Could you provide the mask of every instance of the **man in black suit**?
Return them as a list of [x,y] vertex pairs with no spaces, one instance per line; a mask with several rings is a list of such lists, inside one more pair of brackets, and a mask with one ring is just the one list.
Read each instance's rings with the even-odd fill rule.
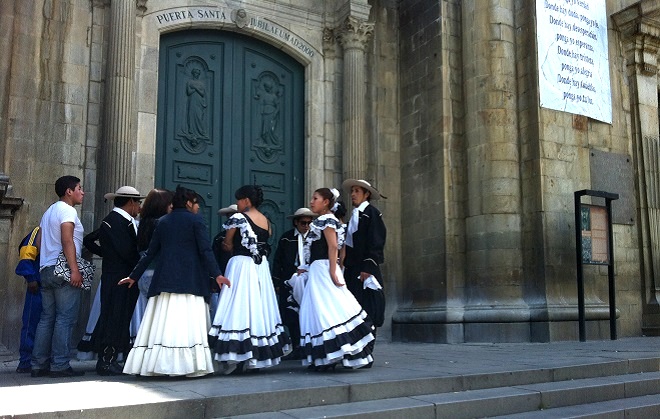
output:
[[101,282],[101,310],[93,338],[98,356],[96,370],[99,375],[122,375],[122,368],[117,362],[117,356],[120,352],[126,355],[130,349],[130,322],[139,294],[138,287],[126,287],[118,285],[119,281],[129,275],[139,260],[136,237],[137,229],[136,217],[139,213],[141,202],[144,197],[134,187],[122,186],[114,193],[105,194],[105,199],[113,199],[114,208],[103,220],[98,232],[100,249],[88,249],[94,253],[103,255]]
[[294,349],[287,359],[298,359],[298,347],[300,343],[300,328],[298,314],[298,304],[291,298],[291,288],[284,283],[297,271],[299,266],[304,264],[302,252],[303,244],[313,218],[317,216],[310,209],[302,207],[293,214],[286,217],[292,219],[294,228],[283,233],[279,239],[272,267],[272,278],[278,297],[280,312],[284,324],[288,329]]
[[[380,266],[384,261],[384,249],[386,238],[386,228],[382,218],[382,213],[370,202],[381,198],[386,199],[371,184],[364,180],[348,179],[342,183],[342,188],[350,193],[351,201],[354,208],[346,232],[346,253],[344,261],[344,275],[347,286],[373,321],[375,327],[382,326],[384,306],[384,298],[381,291],[378,300],[366,293],[376,291],[364,290],[363,282],[373,276],[382,288],[383,280]],[[379,305],[374,303],[380,301]]]

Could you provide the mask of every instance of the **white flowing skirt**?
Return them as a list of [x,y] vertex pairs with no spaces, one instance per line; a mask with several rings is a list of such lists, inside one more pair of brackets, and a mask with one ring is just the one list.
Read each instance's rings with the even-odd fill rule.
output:
[[[329,274],[329,261],[325,259],[315,261],[311,264],[299,311],[301,334],[301,348],[303,352],[303,365],[325,366],[341,362],[345,367],[358,368],[373,362],[373,358],[367,344],[374,340],[371,322],[365,321],[367,317],[366,313],[346,286],[338,287],[334,284]],[[337,277],[343,281],[342,271],[337,267]]]
[[224,369],[232,369],[231,364],[245,362],[244,369],[254,369],[270,367],[280,363],[281,357],[291,352],[290,338],[285,334],[271,277],[267,259],[264,257],[261,264],[255,264],[251,257],[239,255],[231,258],[227,266],[225,276],[232,282],[230,287],[223,285],[221,290],[217,309],[209,335],[216,336],[217,340],[213,346],[215,360],[225,363]]
[[188,294],[162,293],[149,299],[133,348],[129,353],[125,363],[123,372],[129,374],[138,374],[144,376],[183,376],[194,377],[206,375],[214,372],[212,356],[208,344],[207,332],[210,322],[208,307],[203,297]]

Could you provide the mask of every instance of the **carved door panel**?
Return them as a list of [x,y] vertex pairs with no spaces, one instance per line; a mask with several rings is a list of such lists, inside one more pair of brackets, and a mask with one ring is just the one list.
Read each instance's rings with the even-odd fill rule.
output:
[[212,235],[218,232],[223,221],[217,213],[217,209],[235,202],[234,191],[243,184],[257,184],[263,187],[265,200],[260,209],[270,218],[273,229],[273,243],[289,226],[284,217],[306,203],[303,188],[304,155],[303,150],[304,127],[303,122],[303,67],[291,58],[271,46],[241,35],[218,31],[188,31],[163,35],[161,39],[159,71],[159,92],[157,126],[156,184],[172,190],[179,184],[197,191],[203,199],[200,209],[207,221]]

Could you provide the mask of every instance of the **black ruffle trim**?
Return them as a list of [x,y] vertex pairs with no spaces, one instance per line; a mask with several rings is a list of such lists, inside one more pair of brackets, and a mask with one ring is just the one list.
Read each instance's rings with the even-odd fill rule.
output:
[[[252,352],[252,358],[258,361],[263,361],[271,359],[281,358],[285,355],[283,349],[287,345],[291,345],[290,337],[285,333],[281,333],[277,335],[278,342],[274,345],[264,346],[257,346],[253,345],[250,337],[242,341],[234,340],[227,341],[218,339],[218,336],[209,336],[209,341],[214,353],[220,354],[231,353],[235,353],[240,356]],[[272,334],[268,339],[272,338],[276,334]],[[263,339],[263,337],[257,337],[257,339]]]
[[[313,346],[310,340],[315,337],[321,336],[321,334],[313,336],[307,334],[301,338],[301,341],[307,341],[309,338],[310,342],[305,342],[301,348],[303,357],[311,356],[312,359],[324,359],[329,354],[339,351],[341,347],[347,344],[352,345],[361,340],[372,332],[372,326],[369,321],[365,321],[349,332],[337,335],[332,339],[323,341],[323,345]],[[366,358],[372,352],[368,344],[361,352],[353,355],[345,354],[344,358],[349,360]]]

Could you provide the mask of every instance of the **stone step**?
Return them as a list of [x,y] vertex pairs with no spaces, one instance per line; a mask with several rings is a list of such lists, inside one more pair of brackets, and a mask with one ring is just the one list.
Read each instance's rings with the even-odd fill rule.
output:
[[[352,418],[403,418],[410,419],[436,417],[468,418],[518,414],[525,415],[559,411],[563,407],[574,407],[609,402],[613,407],[619,402],[631,399],[631,403],[619,403],[627,409],[646,409],[651,411],[660,405],[660,372],[653,372],[583,379],[484,389],[353,402],[330,405],[323,405],[237,416],[233,418]],[[602,409],[614,409],[608,405]],[[655,399],[655,404],[646,402]],[[634,400],[641,402],[636,404]]]
[[654,394],[650,395],[585,404],[548,409],[495,417],[498,419],[524,419],[577,418],[619,419],[628,418],[644,418],[648,419],[660,417],[660,395]]
[[[467,417],[510,414],[536,411],[540,408],[559,407],[562,400],[570,400],[575,390],[592,398],[590,402],[601,400],[589,394],[598,394],[599,390],[624,397],[642,396],[659,387],[660,356],[646,358],[618,359],[570,364],[559,359],[541,368],[517,368],[487,372],[488,368],[474,369],[469,374],[459,370],[438,376],[415,369],[390,368],[385,364],[372,370],[379,374],[341,369],[324,373],[310,373],[293,363],[285,364],[265,373],[236,376],[219,376],[193,380],[154,378],[117,377],[107,382],[92,375],[57,383],[50,378],[25,380],[28,387],[20,385],[3,389],[0,418],[27,415],[33,419],[63,417],[85,419],[111,417],[118,419],[140,417],[179,418],[199,418],[239,416],[254,417],[331,416],[346,416],[354,412],[373,417],[433,417],[439,412],[438,417],[457,417],[457,411]],[[24,392],[36,384],[50,396],[29,406],[24,403]],[[101,397],[67,398],[72,394],[105,394]],[[75,366],[90,370],[86,363]]]

